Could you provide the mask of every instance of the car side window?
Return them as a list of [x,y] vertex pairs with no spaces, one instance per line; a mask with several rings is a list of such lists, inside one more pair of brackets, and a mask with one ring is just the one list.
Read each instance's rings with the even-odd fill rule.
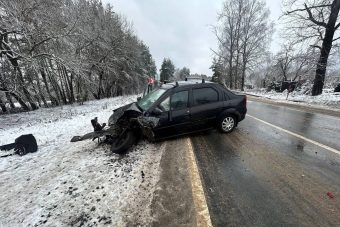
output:
[[188,107],[188,91],[181,91],[172,95],[171,100],[171,110],[178,110],[183,109]]
[[167,97],[166,99],[162,101],[159,105],[159,108],[164,112],[169,111],[170,109],[170,97]]
[[219,100],[218,92],[215,89],[211,88],[201,88],[197,89],[193,89],[193,105],[195,106],[200,105],[207,104],[215,102],[218,102]]

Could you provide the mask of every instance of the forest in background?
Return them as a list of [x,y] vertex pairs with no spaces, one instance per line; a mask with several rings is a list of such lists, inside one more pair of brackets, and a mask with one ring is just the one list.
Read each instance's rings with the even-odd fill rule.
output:
[[149,77],[156,77],[156,66],[148,47],[138,38],[125,18],[115,12],[111,5],[104,6],[100,0],[24,0],[0,0],[0,111],[5,112],[15,108],[15,104],[19,102],[21,110],[34,110],[42,106],[47,107],[82,102],[93,98],[98,99],[140,92],[145,86]]

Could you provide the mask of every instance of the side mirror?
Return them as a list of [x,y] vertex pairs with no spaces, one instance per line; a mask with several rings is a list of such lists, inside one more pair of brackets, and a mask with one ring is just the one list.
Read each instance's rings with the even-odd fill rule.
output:
[[137,97],[137,102],[141,100],[141,97]]
[[155,114],[153,115],[158,116],[162,114],[162,110],[156,107],[152,112],[152,114]]

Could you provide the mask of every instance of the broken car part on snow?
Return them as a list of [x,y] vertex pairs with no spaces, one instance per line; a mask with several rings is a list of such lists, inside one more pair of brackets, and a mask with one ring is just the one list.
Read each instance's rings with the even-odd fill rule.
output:
[[15,154],[22,156],[28,153],[32,153],[37,151],[38,148],[37,143],[35,138],[32,134],[28,134],[26,135],[21,135],[20,137],[16,138],[14,143],[8,144],[1,146],[0,145],[0,150],[3,150],[8,151],[14,149],[15,152],[13,153],[1,156],[0,155],[1,158],[11,156]]

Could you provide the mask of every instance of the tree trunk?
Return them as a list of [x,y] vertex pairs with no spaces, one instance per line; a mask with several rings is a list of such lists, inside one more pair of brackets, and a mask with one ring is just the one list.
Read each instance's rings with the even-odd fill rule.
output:
[[243,1],[241,0],[239,2],[238,16],[236,28],[236,60],[235,71],[234,84],[234,88],[236,89],[238,88],[239,76],[239,71],[241,48],[240,44],[241,38],[241,29],[242,13]]
[[46,91],[49,96],[51,102],[54,107],[54,105],[58,106],[59,104],[58,100],[54,97],[52,95],[50,91],[49,85],[47,81],[46,74],[44,70],[45,69],[41,69],[40,71],[43,81],[43,82],[45,85]]
[[65,90],[64,87],[67,87],[65,86],[64,85],[63,78],[62,74],[59,74],[60,84],[60,93],[64,104],[65,104],[69,103],[67,101]]
[[112,95],[112,88],[114,84],[112,81],[110,84],[106,86],[105,91],[106,91],[105,94],[106,98],[110,98]]
[[41,98],[39,91],[34,83],[33,79],[34,75],[35,77],[34,72],[28,72],[26,75],[26,80],[27,80],[30,85],[31,83],[32,89],[33,93],[34,92],[33,96],[33,100],[35,99],[38,104],[39,107],[41,107],[41,102],[40,98]]
[[14,96],[12,97],[16,99],[25,111],[29,111],[30,110],[26,103],[21,99],[22,98],[15,93],[11,92],[10,91],[10,95]]
[[45,95],[42,89],[40,80],[39,75],[40,74],[36,73],[37,87],[38,87],[39,95],[44,104],[44,108],[45,106],[47,109],[48,105],[47,102],[45,98]]
[[65,68],[65,72],[67,80],[69,94],[70,96],[69,95],[69,100],[71,103],[75,102],[75,100],[73,86],[74,75],[72,71],[70,74],[70,77],[67,76],[67,72]]
[[[239,48],[237,45],[236,59],[236,63],[234,73],[235,71],[234,81],[233,81],[234,83],[233,88],[237,89],[237,82],[239,70],[239,59],[240,55],[239,57],[240,53]],[[238,46],[238,41],[237,44]]]
[[247,46],[247,39],[243,45],[242,60],[242,69],[241,86],[241,91],[244,91],[245,76],[247,65],[247,52],[246,54]]
[[331,7],[331,11],[329,19],[326,28],[325,35],[323,40],[319,59],[317,65],[315,77],[313,86],[312,91],[312,96],[314,96],[322,94],[322,89],[323,89],[326,71],[328,59],[332,46],[333,39],[335,31],[335,26],[337,19],[340,7],[340,0],[334,0]]
[[15,106],[9,93],[7,92],[5,93],[6,97],[6,98],[9,103],[11,108],[14,109],[15,107]]
[[26,103],[21,99],[22,98],[15,93],[11,92],[10,93],[13,97],[14,98],[16,99],[25,111],[29,111],[30,110]]
[[[62,94],[60,87],[57,81],[54,76],[54,74],[53,76],[49,70],[48,73],[49,79],[54,90],[58,100],[59,104],[63,101]],[[52,60],[48,60],[49,66],[52,72],[56,75],[56,73],[52,71],[55,69],[53,69],[53,65]],[[66,104],[65,102],[64,104]]]
[[233,77],[232,62],[232,57],[231,55],[229,62],[229,87],[231,90],[232,86]]
[[7,111],[7,109],[4,102],[3,102],[1,98],[0,99],[0,107],[3,113],[6,113]]
[[244,91],[245,78],[246,64],[245,62],[242,68],[242,72],[241,85],[241,91]]
[[229,64],[229,86],[230,90],[232,88],[233,74],[233,50],[234,52],[233,47],[233,40],[231,36],[231,40],[230,45],[231,43],[229,54],[230,54],[228,62]]
[[103,71],[101,71],[99,75],[99,79],[98,90],[96,99],[101,99],[102,89],[103,75]]
[[58,62],[57,65],[58,75],[60,82],[60,91],[61,91],[60,93],[64,104],[68,104],[65,90],[67,86],[68,85],[64,84],[64,77],[63,73],[64,75],[62,68]]
[[[33,110],[38,109],[38,108],[34,102],[33,102],[30,94],[25,85],[25,83],[22,72],[19,66],[18,59],[11,49],[8,45],[3,45],[3,48],[7,51],[6,54],[7,58],[13,67],[16,74],[17,73],[18,74],[19,82],[23,91],[24,94],[27,100],[30,104]],[[1,36],[0,41],[1,42],[9,43],[8,36],[8,34],[6,34]]]
[[25,85],[25,83],[22,73],[21,69],[17,66],[16,69],[18,73],[20,82],[21,82],[22,89],[24,94],[32,109],[34,110],[38,109],[38,107],[34,102],[32,99],[31,95],[27,89]]
[[[2,87],[1,89],[0,87],[0,90],[5,92],[10,95],[13,96],[14,100],[15,98],[23,108],[25,111],[29,111],[30,110],[26,103],[15,93],[14,92],[10,92],[6,87]],[[15,108],[14,104],[13,103],[13,108]]]

